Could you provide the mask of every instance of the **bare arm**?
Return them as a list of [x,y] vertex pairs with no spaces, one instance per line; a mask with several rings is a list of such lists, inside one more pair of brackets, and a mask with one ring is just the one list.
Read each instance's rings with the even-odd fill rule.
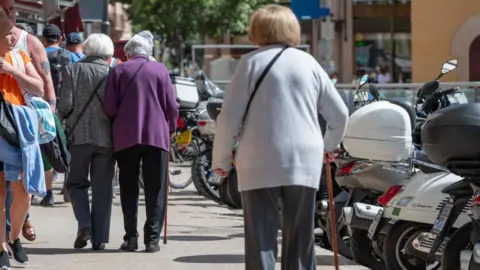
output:
[[44,93],[43,88],[43,83],[39,75],[33,66],[32,63],[28,63],[25,67],[25,73],[15,68],[12,73],[20,87],[29,93],[38,97],[42,97]]
[[29,34],[27,38],[28,40],[28,45],[31,57],[32,57],[32,63],[34,67],[38,73],[40,77],[43,82],[44,95],[43,96],[46,101],[50,104],[52,111],[55,111],[56,101],[56,97],[52,79],[50,72],[50,67],[48,58],[45,49],[43,45],[38,38],[34,37],[33,35]]

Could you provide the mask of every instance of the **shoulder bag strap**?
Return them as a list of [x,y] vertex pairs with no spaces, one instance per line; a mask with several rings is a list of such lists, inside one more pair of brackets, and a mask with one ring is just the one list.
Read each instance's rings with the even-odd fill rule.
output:
[[264,79],[268,72],[284,51],[289,48],[289,46],[285,46],[281,51],[277,53],[273,59],[269,62],[263,71],[258,79],[255,83],[254,88],[247,104],[246,110],[244,115],[243,117],[242,124],[245,122],[251,103],[260,85]]
[[84,106],[80,112],[77,118],[70,129],[67,136],[67,141],[72,136],[73,132],[77,126],[79,122],[85,113],[88,107],[92,101],[95,96],[97,95],[98,91],[105,80],[107,79],[108,75],[109,74],[103,78],[101,80],[94,89],[92,93]]
[[121,103],[119,107],[121,107],[124,99],[127,93],[127,91],[132,87],[130,87],[133,81],[136,77],[138,73],[139,73],[146,63],[150,61],[148,58],[147,60],[140,65],[134,74],[130,79],[126,85],[127,87],[125,92],[122,97]]

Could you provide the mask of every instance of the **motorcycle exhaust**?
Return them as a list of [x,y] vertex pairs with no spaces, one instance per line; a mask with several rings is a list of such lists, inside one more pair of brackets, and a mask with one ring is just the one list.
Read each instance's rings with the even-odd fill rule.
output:
[[345,207],[341,210],[346,224],[350,227],[359,229],[368,230],[372,222],[375,218],[377,214],[382,208],[382,207],[367,204],[363,203],[354,203],[352,207]]

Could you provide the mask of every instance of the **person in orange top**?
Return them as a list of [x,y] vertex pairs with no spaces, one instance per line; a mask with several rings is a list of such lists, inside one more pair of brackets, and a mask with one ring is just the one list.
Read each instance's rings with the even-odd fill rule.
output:
[[[35,69],[30,59],[24,52],[20,51],[25,67],[25,72],[15,67],[13,64],[10,52],[14,49],[15,37],[13,33],[14,24],[7,17],[3,9],[0,9],[0,90],[7,101],[15,105],[25,105],[21,88],[33,95],[43,97],[43,82],[40,76]],[[21,245],[19,238],[26,216],[30,206],[30,197],[25,188],[22,179],[18,181],[9,181],[13,199],[10,210],[11,216],[11,229],[8,244],[12,251],[14,259],[18,262],[23,263],[28,263],[28,257]],[[4,249],[4,244],[6,240],[5,201],[6,195],[6,182],[3,170],[3,163],[1,163],[0,174],[0,269],[10,269],[10,263],[8,253]]]

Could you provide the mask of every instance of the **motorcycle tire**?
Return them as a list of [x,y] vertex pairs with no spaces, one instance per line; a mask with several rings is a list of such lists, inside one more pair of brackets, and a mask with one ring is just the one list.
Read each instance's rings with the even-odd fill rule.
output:
[[468,222],[461,227],[457,229],[448,242],[443,252],[442,261],[442,269],[455,270],[461,270],[460,259],[460,254],[471,242],[470,235],[471,237],[471,232],[474,228],[472,222]]
[[[343,240],[345,235],[349,237],[349,233],[345,224],[344,227],[340,232],[338,229],[340,226],[339,218],[340,218],[342,214],[342,210],[345,204],[344,202],[341,203],[335,203],[335,215],[337,226],[337,232],[338,248],[339,254],[349,259],[352,259],[352,253],[350,247],[350,238],[347,242]],[[325,233],[331,246],[333,246],[333,233],[331,224],[331,216],[329,211],[327,218],[326,225],[326,229]]]
[[206,166],[211,166],[212,154],[212,149],[207,149],[198,156],[191,164],[191,171],[192,181],[197,191],[200,195],[217,203],[221,203],[221,201],[218,193],[213,192],[207,185],[209,185],[208,180],[208,174],[211,173],[207,171]]
[[[384,260],[388,270],[422,270],[426,269],[427,262],[419,258],[416,258],[418,264],[413,264],[409,261],[402,261],[402,250],[408,240],[416,234],[430,231],[432,225],[403,221],[397,221],[391,228],[385,237],[384,246]],[[440,263],[434,268],[428,268],[433,270],[441,267]],[[407,256],[413,257],[412,256],[407,254]]]
[[354,229],[352,228],[350,245],[352,253],[353,260],[358,263],[373,270],[385,270],[386,268],[385,264],[373,255],[374,251],[371,245],[371,241],[368,237],[368,230]]

